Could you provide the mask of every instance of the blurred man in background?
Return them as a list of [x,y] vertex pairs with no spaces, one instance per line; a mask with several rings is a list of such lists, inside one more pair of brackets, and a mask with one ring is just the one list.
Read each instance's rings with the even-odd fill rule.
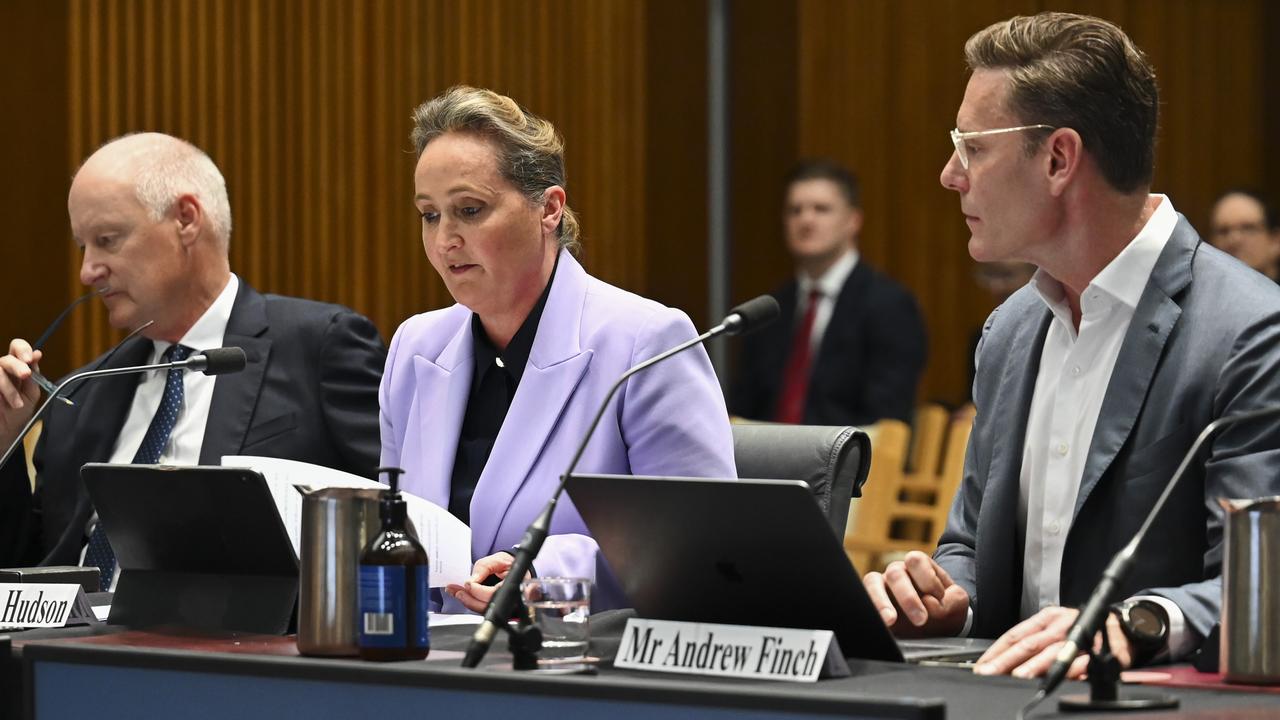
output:
[[1280,218],[1273,206],[1260,195],[1250,190],[1238,189],[1225,192],[1215,203],[1211,214],[1210,233],[1211,241],[1214,245],[1275,281],[1280,281]]
[[781,320],[744,339],[732,390],[731,412],[745,418],[791,423],[835,425],[867,425],[885,417],[911,422],[918,385],[927,355],[926,331],[917,303],[907,289],[870,267],[858,254],[858,237],[863,224],[859,183],[850,171],[828,160],[802,162],[789,174],[784,211],[785,240],[796,265],[796,277],[774,293],[781,307]]

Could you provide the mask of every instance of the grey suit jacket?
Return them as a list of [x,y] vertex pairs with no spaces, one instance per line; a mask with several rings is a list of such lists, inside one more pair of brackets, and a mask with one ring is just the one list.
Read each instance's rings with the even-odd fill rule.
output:
[[[1060,604],[1077,607],[1085,602],[1113,554],[1131,539],[1198,433],[1215,419],[1280,402],[1280,287],[1202,240],[1181,216],[1149,279],[1121,347],[1090,446],[1063,557]],[[1030,404],[1051,314],[1032,287],[1018,291],[988,318],[979,350],[974,396],[978,411],[965,462],[964,475],[935,558],[970,595],[974,618],[972,636],[997,637],[1019,620],[1024,540],[1017,526],[1019,479]],[[1223,519],[1215,498],[1280,495],[1280,423],[1242,422],[1222,432],[1181,480],[1138,552],[1138,560],[1115,600],[1144,592],[1170,598],[1183,612],[1189,627],[1203,638],[1220,615]]]

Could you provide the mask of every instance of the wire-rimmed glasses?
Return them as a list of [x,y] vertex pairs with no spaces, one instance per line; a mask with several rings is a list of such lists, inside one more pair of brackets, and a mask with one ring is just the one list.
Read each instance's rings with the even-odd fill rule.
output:
[[[100,289],[91,291],[77,298],[68,305],[40,335],[32,345],[33,350],[40,350],[74,309],[90,298],[104,294],[106,290]],[[52,396],[58,387],[40,373],[38,369],[32,367],[32,378],[48,395]],[[136,328],[112,348],[107,359],[125,342],[134,337],[143,330],[151,325],[155,321],[149,321]],[[76,404],[68,398],[60,397],[58,399],[69,406]]]
[[966,140],[978,137],[1017,132],[1036,129],[1055,130],[1053,126],[1042,124],[1034,124],[1014,127],[964,132],[954,129],[950,131],[950,136],[962,166],[965,170],[969,170],[969,161],[964,144]]
[[[91,298],[102,294],[102,290],[93,290],[77,298],[64,308],[52,322],[39,336],[32,345],[32,350],[40,350],[62,323],[76,307]],[[32,378],[47,394],[52,395],[56,386],[34,367],[32,367]],[[66,405],[75,405],[70,399],[60,398]]]

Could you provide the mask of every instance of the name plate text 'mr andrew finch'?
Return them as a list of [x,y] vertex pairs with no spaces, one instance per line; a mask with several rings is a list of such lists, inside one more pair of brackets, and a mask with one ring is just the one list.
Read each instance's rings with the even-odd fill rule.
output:
[[833,638],[829,630],[807,630],[649,620],[633,618],[628,620],[615,661],[615,666],[629,669],[718,676],[808,682],[817,681]]

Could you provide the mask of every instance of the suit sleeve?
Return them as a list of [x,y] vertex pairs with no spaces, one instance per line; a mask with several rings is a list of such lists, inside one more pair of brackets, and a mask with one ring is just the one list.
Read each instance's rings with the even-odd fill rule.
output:
[[858,381],[864,392],[863,402],[859,403],[868,417],[855,419],[860,423],[890,418],[909,423],[913,420],[919,380],[927,358],[927,337],[922,315],[913,297],[904,289],[893,287],[882,295],[883,300],[867,314],[867,351],[864,369],[865,377]]
[[395,384],[396,374],[396,361],[401,340],[407,332],[402,324],[393,337],[388,353],[378,391],[381,452],[379,465],[397,465],[401,463],[401,439],[405,429],[396,427],[394,414],[390,409],[395,407],[392,399],[397,393]]
[[19,449],[9,461],[0,470],[0,567],[23,567],[35,565],[40,561],[38,516],[34,508],[35,502],[23,452]]
[[319,359],[322,364],[319,378],[323,409],[330,439],[344,460],[346,471],[369,478],[378,464],[380,445],[378,391],[386,356],[386,350],[377,330],[367,318],[354,312],[344,310],[333,316],[327,329]]
[[991,380],[983,376],[981,366],[981,353],[991,327],[996,319],[998,308],[986,321],[975,352],[975,378],[973,396],[978,409],[966,451],[961,483],[953,500],[946,526],[941,536],[934,558],[969,595],[971,608],[975,606],[978,600],[976,566],[976,540],[979,515],[986,483],[986,473],[980,470],[981,458],[989,457],[992,428],[992,413],[984,411],[988,403],[980,401],[991,397],[994,389],[990,387]]
[[[1280,425],[1272,419],[1245,421],[1228,427],[1213,441],[1204,467],[1203,500],[1208,520],[1205,530],[1208,548],[1203,559],[1205,580],[1176,587],[1160,587],[1144,590],[1142,594],[1160,595],[1174,602],[1183,613],[1188,626],[1203,639],[1218,622],[1221,614],[1224,526],[1224,514],[1217,502],[1217,498],[1250,498],[1280,495]],[[1269,317],[1247,328],[1237,339],[1227,362],[1223,364],[1217,381],[1213,412],[1216,419],[1280,404],[1280,384],[1274,380],[1280,376],[1280,317]]]
[[[706,351],[698,345],[630,378],[622,390],[618,410],[621,433],[628,450],[628,458],[633,474],[642,475],[736,478],[732,435],[722,391]],[[654,315],[638,335],[631,362],[635,365],[696,336],[692,323],[679,311],[666,309]]]

